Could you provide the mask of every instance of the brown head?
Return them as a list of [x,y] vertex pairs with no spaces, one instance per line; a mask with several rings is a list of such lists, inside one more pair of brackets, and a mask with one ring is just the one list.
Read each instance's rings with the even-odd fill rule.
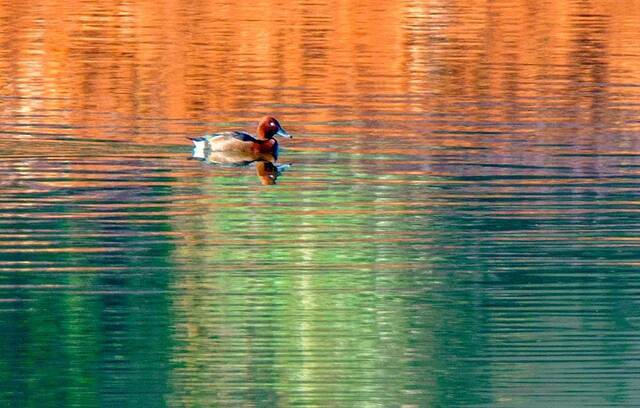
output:
[[265,116],[260,120],[257,130],[257,138],[265,140],[272,139],[275,135],[289,138],[293,137],[282,128],[277,119],[271,116]]

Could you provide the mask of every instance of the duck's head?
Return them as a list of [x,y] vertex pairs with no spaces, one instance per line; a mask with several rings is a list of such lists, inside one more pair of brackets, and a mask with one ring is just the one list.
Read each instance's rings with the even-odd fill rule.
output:
[[261,119],[258,126],[257,133],[258,138],[266,140],[271,139],[275,136],[279,136],[289,138],[293,138],[282,127],[276,118],[270,116],[266,116]]

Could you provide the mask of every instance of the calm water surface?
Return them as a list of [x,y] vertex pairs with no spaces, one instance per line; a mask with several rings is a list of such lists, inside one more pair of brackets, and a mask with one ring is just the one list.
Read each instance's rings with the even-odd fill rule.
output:
[[[640,406],[640,4],[635,1],[396,1],[129,1],[47,0],[24,2],[2,0],[0,10],[0,405],[15,407],[153,406],[498,407]],[[259,116],[273,113],[295,138],[282,141],[281,162],[292,164],[273,185],[263,185],[254,168],[218,167],[192,159],[188,137],[229,129],[253,130]]]

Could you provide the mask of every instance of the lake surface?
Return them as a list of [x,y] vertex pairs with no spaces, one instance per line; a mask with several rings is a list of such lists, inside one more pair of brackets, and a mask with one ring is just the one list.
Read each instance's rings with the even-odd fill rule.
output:
[[[419,407],[640,407],[640,7],[637,1],[326,1],[49,1],[20,2],[3,0],[0,9],[0,407],[193,407],[216,406]],[[272,185],[264,185],[255,167],[221,167],[191,159],[190,136],[231,129],[253,130],[263,114],[274,114],[295,138],[282,140],[280,162],[292,164]]]

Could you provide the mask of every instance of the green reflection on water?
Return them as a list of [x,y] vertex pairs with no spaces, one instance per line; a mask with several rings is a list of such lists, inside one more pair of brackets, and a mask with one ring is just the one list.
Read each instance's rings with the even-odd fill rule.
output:
[[[169,256],[172,244],[167,236],[155,235],[153,240],[140,240],[150,231],[160,232],[167,231],[167,223],[147,224],[136,215],[118,214],[108,201],[100,203],[105,211],[114,211],[112,216],[101,219],[86,219],[81,215],[73,216],[79,209],[72,196],[69,205],[43,206],[42,211],[52,217],[28,222],[19,218],[3,224],[3,232],[25,234],[24,241],[32,241],[32,246],[15,246],[29,251],[4,251],[1,262],[7,270],[0,273],[1,297],[10,300],[0,313],[0,384],[0,405],[22,407],[77,406],[163,406],[168,384],[170,348],[170,298],[166,292],[173,267]],[[161,189],[151,193],[156,197],[162,196]]]
[[[175,259],[184,266],[175,282],[178,349],[174,357],[180,364],[173,374],[174,402],[202,405],[211,400],[232,404],[252,403],[327,406],[359,404],[444,404],[464,394],[467,402],[487,400],[473,394],[473,389],[487,387],[480,374],[484,363],[468,364],[483,346],[482,320],[474,309],[473,293],[451,294],[449,298],[433,293],[447,287],[441,276],[434,276],[430,259],[438,257],[424,244],[440,235],[427,211],[407,215],[410,206],[398,202],[406,195],[406,186],[370,184],[360,189],[339,185],[344,176],[354,177],[352,168],[333,166],[326,185],[315,189],[267,189],[243,191],[234,196],[233,205],[227,205],[220,186],[232,180],[203,180],[199,196],[210,197],[208,204],[198,203],[203,212],[199,218],[187,217],[176,220],[176,229],[190,238],[176,248]],[[288,181],[295,184],[295,172]]]
[[[2,305],[0,351],[0,405],[21,406],[288,406],[393,406],[522,405],[535,400],[540,381],[544,381],[548,401],[567,401],[567,383],[585,386],[585,400],[627,401],[632,398],[634,383],[625,367],[636,350],[629,340],[636,329],[632,312],[637,278],[631,272],[638,253],[627,232],[638,224],[635,213],[621,211],[601,217],[595,197],[556,190],[537,198],[519,191],[474,190],[473,178],[423,178],[418,185],[411,176],[363,175],[368,167],[342,159],[328,169],[312,164],[287,173],[279,186],[261,187],[251,169],[209,169],[186,185],[163,175],[161,185],[96,193],[90,202],[107,215],[86,219],[77,201],[81,189],[70,190],[68,204],[31,208],[32,214],[46,214],[42,219],[3,221],[6,233],[22,232],[15,248],[32,248],[32,252],[9,250],[3,253],[2,299],[12,300]],[[587,211],[576,216],[565,212],[558,204],[571,199]],[[617,380],[590,385],[603,372],[617,373]],[[323,170],[323,183],[309,183],[309,175],[316,180]],[[155,202],[152,211],[138,203]],[[634,197],[618,195],[619,203]],[[352,186],[344,180],[364,180]]]

